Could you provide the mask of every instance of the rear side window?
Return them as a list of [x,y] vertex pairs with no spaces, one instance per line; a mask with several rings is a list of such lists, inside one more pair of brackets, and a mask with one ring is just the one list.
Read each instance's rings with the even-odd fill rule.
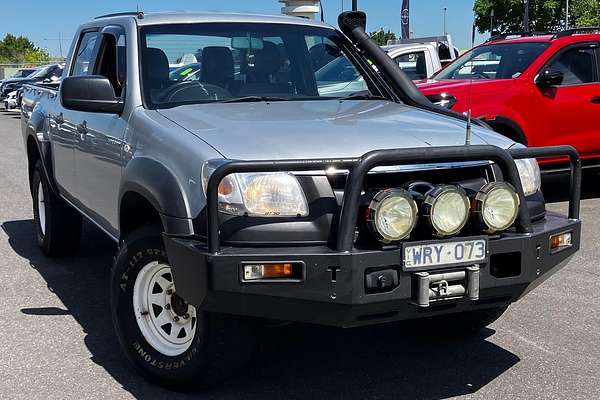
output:
[[426,58],[425,52],[421,51],[409,53],[396,57],[394,60],[404,72],[408,75],[410,79],[414,80],[427,79],[427,67]]
[[82,35],[77,48],[73,66],[71,76],[91,75],[94,69],[94,63],[96,52],[96,44],[98,37],[98,32],[87,32]]
[[588,48],[575,48],[568,50],[563,53],[555,60],[550,63],[548,69],[561,72],[565,75],[561,86],[565,86],[578,85],[598,82],[598,78],[595,49],[588,46]]

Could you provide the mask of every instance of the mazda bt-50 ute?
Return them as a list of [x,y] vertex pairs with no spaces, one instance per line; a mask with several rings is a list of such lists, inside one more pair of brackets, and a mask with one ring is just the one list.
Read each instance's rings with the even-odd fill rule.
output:
[[[260,337],[253,328],[264,321],[296,321],[342,327],[351,327],[424,317],[446,319],[440,329],[482,327],[499,317],[508,307],[565,265],[580,245],[579,196],[580,167],[577,153],[570,147],[528,149],[488,129],[484,124],[431,104],[388,56],[364,33],[365,13],[353,12],[340,15],[340,30],[318,22],[293,17],[200,13],[123,14],[100,17],[80,27],[71,48],[59,90],[27,85],[22,104],[22,128],[27,151],[37,239],[46,256],[59,256],[76,250],[84,217],[95,224],[119,245],[112,270],[110,292],[114,326],[123,351],[140,372],[154,382],[175,387],[209,382],[232,369]],[[546,211],[536,157],[567,156],[573,164],[569,216]],[[314,55],[324,52],[343,61],[346,68],[317,81]],[[188,79],[178,79],[169,70],[194,63],[200,70]],[[347,89],[357,75],[362,77],[362,87]]]

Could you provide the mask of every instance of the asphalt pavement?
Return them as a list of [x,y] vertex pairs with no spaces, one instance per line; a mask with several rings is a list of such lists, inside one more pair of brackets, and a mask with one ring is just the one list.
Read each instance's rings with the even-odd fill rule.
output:
[[[255,362],[220,385],[207,391],[179,394],[164,390],[144,381],[132,371],[121,353],[112,329],[108,300],[109,266],[116,246],[100,232],[87,223],[80,251],[74,256],[61,259],[46,259],[38,249],[35,239],[30,196],[27,183],[26,158],[21,137],[19,113],[0,111],[0,399],[168,398],[231,399],[445,399],[600,399],[600,229],[600,186],[596,176],[586,176],[582,212],[584,224],[582,249],[564,269],[515,305],[498,321],[480,333],[469,337],[448,336],[443,325],[433,332],[425,333],[406,323],[347,330],[295,324],[268,330],[261,339],[262,347]],[[563,180],[552,179],[544,182],[552,200],[559,200],[566,190]],[[555,203],[548,208],[565,210],[565,203]]]

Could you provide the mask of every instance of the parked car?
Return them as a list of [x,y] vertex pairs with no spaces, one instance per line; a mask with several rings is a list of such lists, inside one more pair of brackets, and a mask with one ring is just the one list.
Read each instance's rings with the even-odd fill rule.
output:
[[18,89],[24,84],[31,83],[54,83],[61,79],[60,78],[63,70],[63,66],[58,64],[53,64],[41,68],[36,72],[26,77],[6,79],[0,85],[0,100],[3,100],[9,93]]
[[[435,318],[436,329],[443,334],[452,328],[479,329],[499,317],[508,307],[561,268],[580,246],[578,154],[569,146],[531,151],[473,121],[472,127],[463,115],[432,105],[365,32],[366,14],[350,11],[339,16],[341,32],[323,23],[293,17],[208,13],[133,13],[99,17],[79,27],[72,49],[98,48],[99,52],[78,51],[70,56],[60,88],[25,85],[22,112],[22,130],[27,152],[36,236],[43,253],[51,257],[74,252],[81,238],[82,218],[89,219],[119,245],[110,277],[111,310],[117,337],[124,353],[147,379],[171,387],[213,382],[218,376],[230,376],[262,334],[257,330],[265,320],[294,321],[349,327],[426,317]],[[569,216],[545,211],[536,156],[569,154],[574,164]],[[323,92],[318,79],[315,61],[322,45],[353,73],[344,74],[348,83],[361,76],[367,89],[350,95],[345,88]],[[203,55],[199,81],[170,80],[169,63],[200,47]]]
[[519,143],[534,147],[563,144],[573,145],[587,163],[596,164],[600,161],[600,126],[597,121],[600,110],[600,92],[599,55],[600,35],[597,30],[575,29],[554,34],[536,35],[530,34],[515,38],[510,34],[498,36],[468,52],[427,81],[418,82],[419,89],[434,102],[440,102],[458,112],[465,112],[470,109],[474,117],[481,118],[497,131]]
[[[13,75],[7,78],[7,79],[20,78],[24,78],[29,76],[36,72],[39,69],[35,68],[21,68],[16,71]],[[1,85],[4,80],[0,80]]]

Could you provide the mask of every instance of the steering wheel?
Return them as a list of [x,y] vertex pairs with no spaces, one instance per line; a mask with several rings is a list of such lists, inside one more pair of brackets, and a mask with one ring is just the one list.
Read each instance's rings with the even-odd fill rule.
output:
[[188,81],[184,82],[180,82],[164,90],[159,97],[165,102],[171,102],[215,100],[226,99],[232,97],[231,93],[222,87],[197,81]]

